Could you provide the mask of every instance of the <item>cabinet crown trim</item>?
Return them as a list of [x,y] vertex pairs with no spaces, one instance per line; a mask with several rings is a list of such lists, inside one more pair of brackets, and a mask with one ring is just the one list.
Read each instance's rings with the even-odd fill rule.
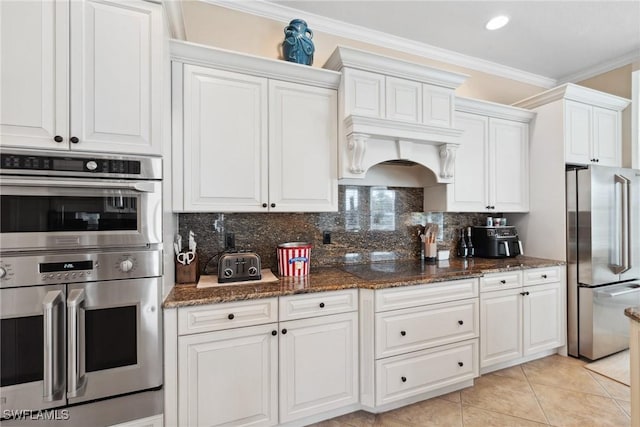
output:
[[557,87],[514,103],[512,106],[530,109],[538,107],[560,99],[566,99],[589,104],[617,111],[622,111],[632,102],[628,99],[571,83],[568,83]]
[[522,108],[514,107],[493,102],[462,97],[456,97],[455,106],[456,111],[468,113],[521,122],[525,123],[529,123],[536,114],[535,112]]
[[215,68],[221,70],[246,74],[267,78],[331,89],[337,89],[342,75],[337,72],[320,68],[252,55],[239,53],[190,42],[172,39],[170,43],[170,54],[173,61]]
[[353,68],[373,72],[380,74],[417,81],[428,84],[454,89],[461,85],[469,76],[464,74],[447,71],[390,57],[372,53],[366,51],[343,46],[338,46],[329,58],[322,68],[339,71],[345,68]]

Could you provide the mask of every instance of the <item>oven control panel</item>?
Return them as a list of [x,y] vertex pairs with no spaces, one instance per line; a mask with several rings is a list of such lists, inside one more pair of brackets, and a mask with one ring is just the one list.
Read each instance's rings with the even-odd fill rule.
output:
[[118,279],[127,279],[147,277],[156,277],[162,275],[162,251],[158,249],[148,250],[119,251],[107,252],[92,252],[61,254],[4,254],[0,255],[0,288],[36,285],[41,285],[89,282]]

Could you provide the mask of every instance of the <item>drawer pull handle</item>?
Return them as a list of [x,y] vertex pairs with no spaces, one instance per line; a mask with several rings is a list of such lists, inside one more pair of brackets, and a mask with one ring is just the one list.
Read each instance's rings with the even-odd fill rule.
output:
[[287,333],[287,329],[285,328],[286,329],[282,329],[281,333],[282,331],[282,334],[286,334]]
[[459,325],[463,325],[464,323],[464,321],[463,320],[459,320],[458,323]]
[[530,294],[530,292],[527,291],[519,293],[523,296],[526,296]]
[[407,378],[403,376],[402,375],[401,380],[402,382],[406,382],[407,380]]
[[545,278],[546,280],[547,276],[546,274],[542,274],[541,276],[544,280]]
[[500,280],[501,285],[502,284],[506,284],[506,280],[502,279],[504,280]]
[[458,362],[459,367],[463,367],[464,365],[464,363],[462,362]]
[[228,315],[228,319],[231,320],[235,319],[233,318],[235,317],[233,313],[232,313]]
[[325,305],[322,301],[319,305],[320,308],[324,308],[325,306]]
[[400,332],[401,336],[406,336],[406,330],[405,332],[404,330]]
[[276,336],[277,334],[277,330],[274,330],[271,332],[272,336]]

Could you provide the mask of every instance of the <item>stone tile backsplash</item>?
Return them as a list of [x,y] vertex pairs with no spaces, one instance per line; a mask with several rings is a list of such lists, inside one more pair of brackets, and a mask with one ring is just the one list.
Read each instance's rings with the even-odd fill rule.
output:
[[[254,251],[260,255],[263,267],[276,268],[276,248],[280,243],[302,241],[312,243],[311,267],[327,266],[352,263],[409,259],[418,259],[420,255],[418,232],[427,222],[436,223],[441,227],[438,242],[439,249],[455,250],[459,229],[463,226],[484,224],[487,215],[476,213],[458,213],[422,212],[423,188],[348,186],[340,185],[339,190],[339,212],[313,213],[189,213],[179,214],[179,231],[185,240],[189,230],[195,232],[203,274],[217,272],[217,257],[225,248],[225,233],[234,233],[236,249]],[[331,233],[331,244],[323,244],[323,234],[326,230]]]

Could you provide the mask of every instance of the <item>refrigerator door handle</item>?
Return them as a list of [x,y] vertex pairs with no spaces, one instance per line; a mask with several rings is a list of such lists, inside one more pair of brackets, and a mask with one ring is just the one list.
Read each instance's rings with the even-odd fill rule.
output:
[[613,271],[617,274],[621,274],[631,269],[630,262],[630,244],[631,244],[629,236],[630,200],[630,180],[623,176],[616,174],[614,177],[615,184],[621,184],[621,195],[619,209],[619,215],[616,215],[616,221],[620,218],[619,237],[619,256],[618,260],[619,264],[614,264],[611,266]]

